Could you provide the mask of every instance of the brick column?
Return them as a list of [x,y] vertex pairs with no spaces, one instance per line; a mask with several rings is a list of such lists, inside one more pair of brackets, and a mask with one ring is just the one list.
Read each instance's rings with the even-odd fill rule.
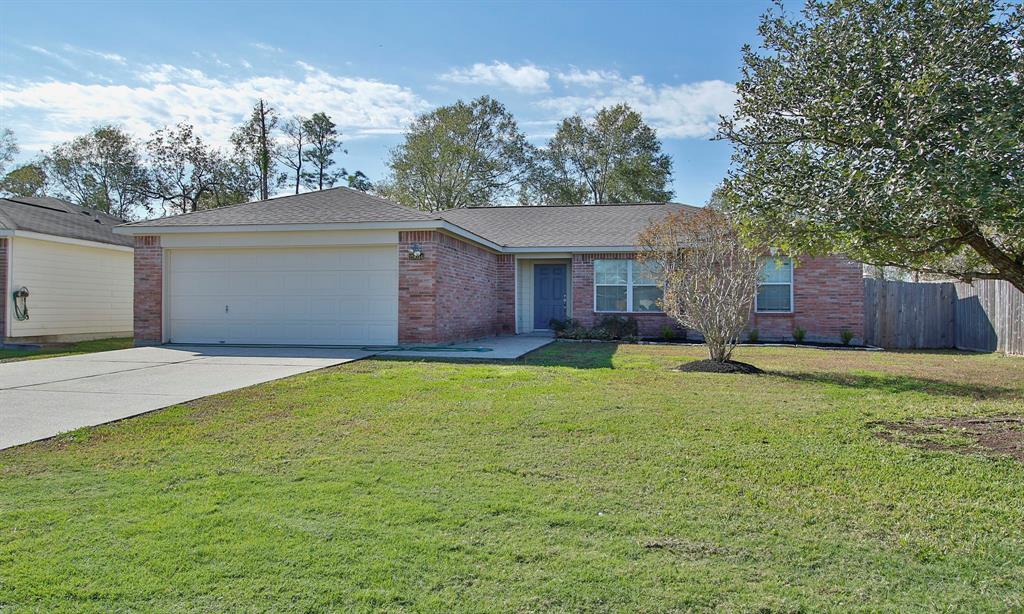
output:
[[134,251],[134,334],[135,346],[162,344],[162,320],[163,252],[159,236],[136,236]]
[[[437,248],[438,236],[434,231],[410,231],[399,233],[398,259],[399,263],[399,324],[398,337],[400,343],[433,343],[439,341],[438,320],[437,286],[436,277],[440,254]],[[416,260],[409,259],[409,251],[413,244],[418,244],[423,252],[423,258]]]
[[497,256],[497,333],[505,335],[510,335],[516,333],[515,312],[515,256],[506,254]]
[[6,326],[8,315],[8,303],[7,303],[9,291],[7,284],[8,273],[7,269],[9,261],[8,251],[9,239],[5,238],[0,238],[0,345],[2,345],[7,335]]

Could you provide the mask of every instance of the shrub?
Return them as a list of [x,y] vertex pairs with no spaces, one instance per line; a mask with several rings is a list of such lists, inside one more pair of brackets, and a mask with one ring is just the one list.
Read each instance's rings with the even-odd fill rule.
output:
[[748,336],[748,343],[755,344],[759,341],[759,332],[757,328],[754,328],[749,331]]
[[855,336],[853,332],[848,329],[842,329],[840,333],[840,337],[842,344],[848,346],[851,342]]
[[806,336],[806,330],[799,326],[794,328],[792,335],[794,339],[797,344],[802,344]]
[[580,326],[578,321],[572,318],[569,318],[565,320],[551,319],[549,322],[549,328],[557,335],[571,329],[577,328]]
[[637,321],[632,318],[617,316],[605,316],[597,325],[594,329],[603,331],[611,339],[623,339],[629,337],[639,337],[639,326]]
[[672,327],[668,325],[663,325],[660,330],[660,334],[659,335],[662,340],[669,341],[676,339],[678,335],[676,330]]

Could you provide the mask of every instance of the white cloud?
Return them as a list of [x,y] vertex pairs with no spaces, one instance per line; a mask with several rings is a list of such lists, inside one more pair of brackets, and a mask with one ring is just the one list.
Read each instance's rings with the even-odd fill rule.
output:
[[251,63],[244,59],[243,58],[240,62],[241,66],[246,69],[251,70],[253,67]]
[[191,122],[203,137],[220,146],[226,146],[228,136],[259,98],[269,99],[282,116],[326,111],[343,131],[352,137],[401,132],[417,113],[427,110],[429,105],[409,89],[394,84],[359,78],[339,76],[315,69],[293,76],[255,76],[225,80],[210,77],[198,69],[161,64],[146,67],[137,75],[141,82],[136,85],[83,84],[70,81],[35,81],[16,83],[0,83],[0,108],[22,142],[44,148],[62,140],[67,135],[80,134],[101,123],[116,123],[142,139],[155,129],[181,121]]
[[123,65],[127,63],[127,58],[115,53],[105,52],[89,49],[81,48],[68,44],[63,45],[64,50],[82,55],[90,56]]
[[720,80],[711,80],[675,85],[652,85],[641,76],[623,77],[616,72],[593,71],[581,72],[575,69],[566,74],[568,79],[559,78],[567,83],[590,88],[586,95],[571,95],[549,98],[537,103],[543,108],[559,112],[562,116],[576,114],[591,115],[601,108],[625,102],[643,115],[646,121],[656,128],[661,138],[706,138],[715,134],[720,115],[731,113],[735,99],[734,85]]
[[283,53],[284,50],[278,47],[273,46],[266,43],[260,42],[255,42],[250,44],[253,47],[264,51],[278,53]]
[[308,72],[316,71],[316,68],[310,64],[300,60],[295,62],[297,66]]
[[442,75],[441,79],[450,82],[464,84],[500,86],[508,87],[523,92],[541,92],[549,90],[548,82],[550,75],[548,71],[531,64],[524,64],[516,67],[504,62],[496,61],[490,64],[478,63],[474,64],[470,67],[454,69]]
[[577,85],[587,87],[596,87],[608,83],[613,83],[622,79],[615,71],[590,70],[582,71],[575,67],[566,72],[559,72],[557,75],[558,79],[567,85]]
[[72,69],[77,69],[77,66],[71,61],[65,57],[55,52],[43,47],[32,45],[27,45],[26,48],[34,52],[48,57],[57,61]]

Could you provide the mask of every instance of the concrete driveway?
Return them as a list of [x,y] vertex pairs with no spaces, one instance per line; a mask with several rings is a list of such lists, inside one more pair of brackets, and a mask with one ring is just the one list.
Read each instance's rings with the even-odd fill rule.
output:
[[121,419],[190,400],[365,358],[373,353],[352,350],[296,348],[262,348],[165,346],[136,348],[66,357],[22,361],[0,364],[0,449],[54,436],[62,432]]

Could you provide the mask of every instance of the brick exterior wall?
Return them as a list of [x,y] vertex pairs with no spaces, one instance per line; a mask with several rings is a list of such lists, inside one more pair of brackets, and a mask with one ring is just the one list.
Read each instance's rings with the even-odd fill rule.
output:
[[162,343],[162,301],[163,279],[163,250],[158,236],[136,236],[134,254],[134,337],[135,345],[153,345]]
[[[860,264],[840,256],[801,259],[794,269],[794,312],[785,314],[753,314],[746,331],[756,327],[761,340],[792,340],[792,330],[797,326],[805,328],[808,341],[837,341],[843,328],[854,332],[859,343],[863,336],[863,282]],[[572,264],[573,304],[572,316],[585,326],[593,326],[606,314],[593,312],[593,261],[608,259],[633,259],[633,254],[611,253],[607,254],[574,254]],[[638,320],[641,337],[658,337],[666,324],[680,331],[675,321],[661,313],[625,313],[618,314]]]
[[515,257],[509,254],[497,255],[497,324],[498,334],[509,335],[516,333],[515,308],[516,304],[515,289]]
[[766,340],[791,340],[794,328],[798,326],[806,330],[808,341],[836,341],[840,339],[841,330],[847,329],[855,334],[855,343],[862,343],[864,330],[864,284],[861,264],[840,255],[823,257],[799,259],[793,271],[793,313],[779,314],[754,314],[746,330],[757,327],[760,338]]
[[[460,239],[435,231],[399,232],[399,343],[431,343],[452,342],[500,334],[509,326],[515,328],[508,310],[514,310],[514,288],[507,288],[508,282],[503,281],[504,267],[512,265],[505,262],[506,258]],[[417,261],[407,257],[412,244],[419,244],[423,257]],[[513,299],[505,305],[499,306],[510,292]],[[503,275],[499,277],[499,258],[502,262]]]
[[11,316],[8,312],[7,302],[9,293],[7,286],[9,257],[8,252],[9,240],[6,238],[0,238],[0,345],[2,345],[6,336],[6,326],[7,318]]
[[582,326],[592,327],[607,315],[620,315],[637,320],[641,337],[659,337],[664,327],[668,327],[680,334],[684,331],[675,320],[661,313],[626,313],[618,314],[598,313],[594,312],[594,289],[593,285],[594,273],[594,260],[633,259],[633,254],[615,253],[603,254],[573,254],[571,267],[573,304],[571,317],[579,321]]

